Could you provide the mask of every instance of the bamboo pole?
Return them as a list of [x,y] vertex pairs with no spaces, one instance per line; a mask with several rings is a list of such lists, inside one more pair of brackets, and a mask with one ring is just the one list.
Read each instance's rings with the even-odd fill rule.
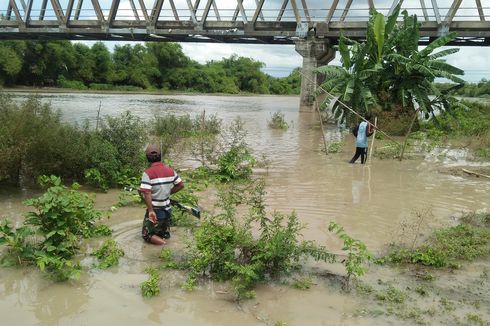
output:
[[488,178],[490,179],[490,176],[483,174],[468,170],[463,168],[462,171],[464,171],[466,173],[474,175],[483,177]]
[[369,164],[371,163],[371,159],[374,146],[374,143],[376,135],[377,119],[377,117],[375,117],[374,127],[375,127],[372,140],[369,152],[368,161],[369,159]]
[[416,109],[412,120],[406,135],[405,138],[402,148],[399,160],[400,162],[403,158],[403,157],[408,140],[410,134],[413,127],[413,125],[417,117],[419,109]]
[[97,114],[96,126],[95,131],[97,132],[98,130],[99,120],[101,108],[101,100],[99,103],[99,106]]

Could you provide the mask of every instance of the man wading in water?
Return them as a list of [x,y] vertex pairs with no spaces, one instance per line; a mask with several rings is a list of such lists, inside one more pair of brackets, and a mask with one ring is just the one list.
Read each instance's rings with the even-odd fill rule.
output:
[[146,149],[145,153],[148,161],[151,166],[145,170],[143,174],[139,191],[143,194],[145,202],[147,208],[143,222],[142,232],[142,236],[144,240],[150,243],[158,245],[165,245],[166,241],[170,236],[169,227],[171,216],[170,195],[179,191],[184,188],[184,184],[181,179],[175,172],[175,171],[161,162],[161,151],[157,146],[150,144]]
[[356,135],[356,151],[353,157],[350,161],[351,164],[355,163],[357,159],[361,156],[361,164],[364,164],[366,160],[368,145],[367,138],[372,135],[373,131],[372,123],[371,125],[370,121],[371,117],[371,113],[365,113],[365,119],[369,122],[363,121],[353,130],[354,137]]

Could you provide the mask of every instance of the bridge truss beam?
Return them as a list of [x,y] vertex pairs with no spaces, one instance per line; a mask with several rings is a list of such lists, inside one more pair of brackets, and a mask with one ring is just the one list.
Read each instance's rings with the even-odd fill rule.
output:
[[[252,43],[290,44],[309,35],[327,39],[334,45],[342,33],[349,37],[359,39],[365,38],[369,9],[374,8],[386,15],[390,14],[401,0],[393,0],[390,6],[384,8],[376,6],[377,0],[355,1],[350,0],[344,1],[332,0],[330,5],[324,5],[321,9],[313,6],[319,2],[310,0],[285,0],[281,1],[259,0],[205,0],[112,0],[109,8],[102,8],[99,0],[27,0],[5,0],[0,5],[0,39],[47,39],[154,41]],[[450,31],[456,31],[459,37],[454,43],[461,45],[490,45],[490,7],[482,7],[482,0],[429,0],[420,0],[420,6],[413,8],[415,1],[410,1],[411,8],[402,3],[402,9],[423,16],[421,29],[422,43]]]

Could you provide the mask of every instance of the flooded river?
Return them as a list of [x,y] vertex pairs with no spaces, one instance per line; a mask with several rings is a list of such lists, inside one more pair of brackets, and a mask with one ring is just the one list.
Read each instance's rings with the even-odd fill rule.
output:
[[[93,124],[100,104],[102,115],[116,115],[128,110],[145,120],[164,113],[197,115],[205,110],[207,114],[215,114],[227,124],[240,115],[248,132],[247,141],[258,156],[264,154],[271,163],[267,171],[259,171],[266,180],[268,209],[288,213],[295,210],[305,227],[303,234],[306,239],[337,248],[339,243],[327,229],[330,220],[341,224],[352,237],[362,240],[376,254],[400,235],[400,223],[414,218],[417,212],[430,210],[433,216],[425,221],[425,228],[454,224],[454,216],[464,211],[490,209],[490,182],[482,179],[468,179],[439,173],[438,169],[445,163],[434,160],[409,160],[399,161],[374,159],[365,165],[347,163],[354,151],[354,136],[347,135],[343,153],[326,155],[322,150],[322,137],[316,113],[299,112],[299,97],[259,97],[176,95],[41,94],[42,100],[61,110],[64,120],[81,123],[86,120]],[[326,281],[317,282],[310,290],[302,291],[277,284],[263,285],[257,289],[257,298],[237,305],[226,284],[207,282],[192,292],[185,292],[179,285],[184,276],[173,272],[164,273],[161,296],[151,299],[143,299],[138,285],[148,277],[143,271],[146,265],[156,262],[160,249],[143,243],[139,235],[143,208],[128,207],[119,209],[108,222],[114,230],[114,238],[126,252],[118,267],[105,271],[92,270],[84,274],[80,280],[61,284],[53,284],[34,269],[0,269],[0,325],[101,325],[105,324],[134,325],[267,325],[284,322],[288,325],[377,325],[381,320],[356,314],[360,304],[357,298],[332,289]],[[27,209],[20,202],[33,194],[27,190],[0,189],[0,214],[18,221]],[[276,111],[283,112],[290,127],[287,131],[271,130],[266,123]],[[117,203],[117,191],[97,195],[97,207],[106,209]],[[184,230],[175,229],[169,244],[170,249],[188,236]],[[339,141],[342,135],[334,127],[327,129],[327,141]],[[91,259],[82,260],[86,270],[90,269]],[[201,204],[205,209],[212,205],[202,198]],[[21,100],[26,95],[17,93],[14,98]]]

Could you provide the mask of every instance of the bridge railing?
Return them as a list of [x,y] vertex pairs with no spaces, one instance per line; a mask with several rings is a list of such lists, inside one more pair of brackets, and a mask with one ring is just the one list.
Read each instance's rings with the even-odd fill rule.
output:
[[[228,42],[239,42],[292,43],[295,37],[305,37],[312,29],[318,37],[338,38],[341,32],[348,36],[360,38],[364,37],[370,9],[375,8],[379,12],[389,15],[401,0],[392,0],[391,4],[381,0],[275,0],[73,0],[0,0],[0,38],[28,38],[45,37],[102,39],[123,38],[138,40],[148,40],[156,36],[162,40],[173,41],[194,41],[190,34],[206,35],[212,37],[207,41]],[[402,9],[411,14],[416,14],[422,24],[421,32],[424,36],[434,37],[455,29],[462,38],[477,38],[486,42],[490,36],[490,0],[412,0],[402,2]]]

